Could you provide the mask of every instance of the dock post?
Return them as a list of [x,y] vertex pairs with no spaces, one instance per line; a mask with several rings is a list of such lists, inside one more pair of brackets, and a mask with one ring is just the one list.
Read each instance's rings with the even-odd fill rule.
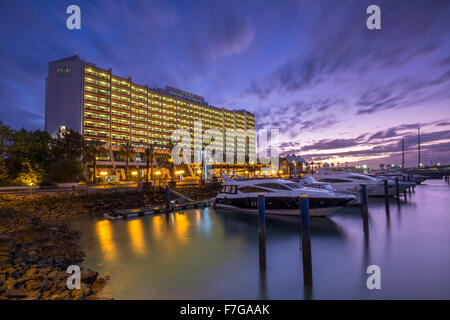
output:
[[384,180],[384,194],[385,202],[386,214],[388,214],[390,213],[389,202],[389,191],[388,180]]
[[170,190],[168,185],[166,185],[165,190],[165,211],[168,212],[170,211]]
[[259,247],[259,262],[260,270],[266,270],[266,246],[265,223],[265,198],[264,194],[258,194],[258,231],[259,243],[258,241]]
[[304,285],[308,286],[312,286],[313,281],[312,276],[311,244],[310,224],[309,207],[309,198],[305,195],[300,195],[300,205],[301,225],[302,247],[302,253],[303,273]]
[[399,200],[400,193],[399,190],[400,190],[399,185],[399,178],[397,177],[395,177],[396,194],[397,199]]
[[366,233],[368,230],[368,201],[367,188],[366,184],[361,184],[361,215],[362,213],[364,232]]

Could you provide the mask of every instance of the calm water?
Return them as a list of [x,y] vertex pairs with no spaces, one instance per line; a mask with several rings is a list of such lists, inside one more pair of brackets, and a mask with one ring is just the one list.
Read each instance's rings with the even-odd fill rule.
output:
[[[295,218],[288,221],[267,220],[267,272],[265,276],[260,274],[258,264],[258,248],[257,219],[253,216],[215,211],[211,208],[197,210],[193,209],[177,213],[155,215],[121,221],[111,221],[102,219],[78,218],[72,222],[72,227],[82,232],[80,243],[86,253],[85,266],[111,277],[103,292],[104,296],[122,299],[300,299],[312,297],[303,290],[299,230],[299,226]],[[450,187],[439,180],[427,180],[425,185],[417,186],[414,193],[399,207],[393,198],[390,203],[391,211],[388,217],[385,212],[384,199],[369,198],[369,234],[365,238],[359,208],[343,208],[329,218],[313,218],[311,222],[313,271],[314,284],[312,299],[432,299],[450,299]],[[366,286],[366,267],[372,263],[381,267],[381,290],[368,290]]]

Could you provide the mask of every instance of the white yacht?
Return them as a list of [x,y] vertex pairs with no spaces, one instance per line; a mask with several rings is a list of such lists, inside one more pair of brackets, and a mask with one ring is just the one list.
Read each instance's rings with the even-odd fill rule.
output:
[[310,216],[327,216],[356,198],[352,195],[337,193],[330,190],[304,187],[294,182],[280,179],[256,179],[254,180],[226,180],[222,185],[222,190],[216,197],[214,204],[215,207],[220,209],[235,210],[248,213],[258,213],[257,198],[258,194],[264,193],[266,200],[266,213],[276,215],[299,215],[299,195],[307,195],[309,198]]
[[427,178],[426,176],[418,174],[405,174],[401,172],[378,172],[380,173],[371,174],[369,175],[379,179],[386,179],[393,180],[397,177],[399,178],[400,182],[416,185],[417,184],[422,184]]
[[[319,189],[323,189],[334,192],[338,191],[332,187],[330,183],[318,181],[311,176],[308,176],[304,178],[297,178],[291,179],[289,180],[297,182],[301,185],[305,187],[315,188]],[[340,192],[345,194],[349,194],[355,196],[355,200],[352,201],[347,204],[352,205],[357,205],[361,204],[361,198],[360,189],[357,189],[353,187],[349,188],[350,189],[341,188]]]
[[[353,194],[360,192],[361,188],[361,184],[365,184],[367,189],[368,196],[384,196],[384,183],[382,179],[379,179],[365,175],[356,173],[339,171],[341,172],[322,172],[314,175],[315,179],[320,182],[327,182],[336,190],[340,192],[345,192]],[[388,180],[389,195],[393,197],[396,193],[395,181]],[[410,185],[407,183],[399,182],[399,192],[403,193]]]

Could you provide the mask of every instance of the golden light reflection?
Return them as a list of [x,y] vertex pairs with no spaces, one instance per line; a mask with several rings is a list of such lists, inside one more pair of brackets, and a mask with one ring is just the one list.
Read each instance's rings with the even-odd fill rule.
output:
[[140,219],[136,219],[128,222],[128,231],[130,236],[132,247],[136,254],[140,255],[144,255],[146,252],[146,248],[143,229],[142,220]]
[[96,223],[96,231],[104,257],[105,260],[110,261],[115,260],[117,256],[117,252],[115,244],[112,238],[112,228],[110,220],[103,220]]
[[195,218],[197,227],[201,225],[201,215],[199,210],[196,210],[195,213]]
[[189,224],[188,217],[184,214],[179,213],[175,215],[175,232],[177,237],[180,241],[185,242],[187,239],[187,235]]
[[162,237],[162,229],[164,221],[163,220],[161,216],[157,215],[158,216],[154,216],[152,220],[152,229],[155,240],[160,240]]

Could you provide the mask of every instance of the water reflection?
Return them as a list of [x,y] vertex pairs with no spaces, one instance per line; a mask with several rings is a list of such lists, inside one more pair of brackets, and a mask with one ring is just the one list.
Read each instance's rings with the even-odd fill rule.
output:
[[188,233],[188,229],[190,224],[187,217],[184,213],[176,213],[173,215],[175,218],[175,233],[177,237],[180,242],[185,243],[188,239],[187,235]]
[[131,240],[131,245],[132,249],[136,254],[141,256],[146,254],[146,247],[142,222],[142,219],[136,218],[138,219],[131,220],[127,223],[128,227],[129,236]]
[[103,220],[96,223],[96,232],[105,261],[114,261],[117,257],[117,253],[115,243],[112,237],[112,229],[111,222],[107,220]]
[[152,219],[150,220],[152,227],[152,234],[153,238],[157,241],[161,240],[163,235],[163,224],[164,222],[162,217],[160,216],[162,215],[157,215]]

